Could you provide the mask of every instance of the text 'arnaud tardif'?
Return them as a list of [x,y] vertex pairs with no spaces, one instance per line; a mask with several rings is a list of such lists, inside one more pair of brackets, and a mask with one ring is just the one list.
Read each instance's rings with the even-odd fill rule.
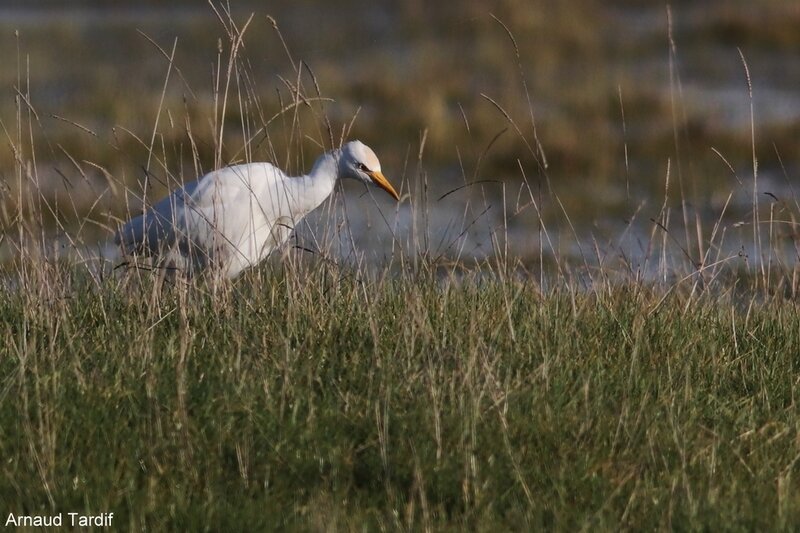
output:
[[22,527],[58,527],[62,526],[79,527],[110,527],[113,519],[113,513],[102,513],[98,515],[85,515],[75,512],[69,512],[50,515],[17,515],[10,513],[5,522],[5,526]]

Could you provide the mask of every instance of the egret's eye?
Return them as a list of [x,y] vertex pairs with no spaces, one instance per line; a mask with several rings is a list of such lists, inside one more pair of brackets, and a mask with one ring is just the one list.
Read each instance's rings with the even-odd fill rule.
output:
[[357,166],[358,170],[359,170],[365,173],[369,172],[369,170],[364,164],[360,163],[358,163]]

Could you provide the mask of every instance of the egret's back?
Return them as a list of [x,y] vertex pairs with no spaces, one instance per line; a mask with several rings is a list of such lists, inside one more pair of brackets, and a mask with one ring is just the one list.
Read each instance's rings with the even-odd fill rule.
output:
[[228,167],[212,172],[177,190],[122,227],[116,239],[125,254],[158,256],[165,267],[178,269],[190,274],[210,267],[228,277],[235,277],[243,270],[257,263],[288,239],[294,226],[310,209],[306,209],[308,197],[307,178],[291,178],[269,163],[253,163]]

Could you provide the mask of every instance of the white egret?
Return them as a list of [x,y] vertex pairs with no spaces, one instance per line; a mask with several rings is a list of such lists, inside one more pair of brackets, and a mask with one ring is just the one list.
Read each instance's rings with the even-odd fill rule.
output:
[[350,178],[381,188],[399,201],[399,195],[381,172],[379,160],[371,149],[359,141],[353,141],[318,158],[309,175],[291,178],[270,163],[239,164],[213,171],[173,192],[139,216],[127,222],[116,235],[115,241],[125,255],[145,255],[154,257],[161,265],[183,271],[189,275],[205,269],[213,269],[228,278],[234,278],[244,270],[259,263],[272,251],[287,241],[293,229],[305,215],[316,208],[331,194],[339,178]]

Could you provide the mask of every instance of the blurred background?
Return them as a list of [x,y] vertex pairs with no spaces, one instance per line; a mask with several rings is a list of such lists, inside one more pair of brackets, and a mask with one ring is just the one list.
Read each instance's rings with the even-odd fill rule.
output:
[[[412,199],[397,207],[388,198],[345,183],[346,194],[297,233],[299,241],[313,242],[322,217],[347,220],[350,230],[339,237],[342,255],[357,248],[376,261],[389,257],[400,246],[461,262],[480,261],[502,253],[534,268],[562,259],[586,267],[613,262],[628,270],[643,270],[657,239],[668,256],[698,266],[715,258],[757,261],[765,257],[758,242],[796,264],[800,234],[797,226],[800,147],[800,4],[795,0],[725,0],[660,2],[568,0],[357,1],[188,2],[7,0],[0,4],[0,134],[0,202],[5,238],[0,255],[13,255],[11,227],[17,213],[38,210],[43,238],[63,248],[76,245],[104,249],[119,221],[175,186],[219,165],[250,159],[272,161],[293,172],[307,171],[321,151],[342,136],[361,139],[378,152],[385,174]],[[245,29],[225,110],[223,144],[218,140],[232,29]],[[297,82],[310,104],[279,114],[295,98]],[[760,234],[761,220],[783,221]]]

